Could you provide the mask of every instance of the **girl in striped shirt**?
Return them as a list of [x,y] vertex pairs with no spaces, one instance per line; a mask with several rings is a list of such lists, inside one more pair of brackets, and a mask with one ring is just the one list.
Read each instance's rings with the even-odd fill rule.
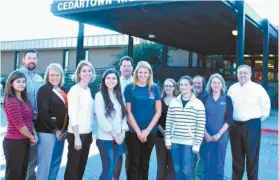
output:
[[198,153],[203,139],[204,134],[205,122],[205,109],[203,104],[200,100],[196,98],[193,92],[193,81],[191,77],[187,76],[183,76],[179,81],[179,87],[181,94],[170,102],[167,114],[166,122],[165,137],[165,142],[166,148],[171,150],[171,154],[174,166],[175,180],[191,180],[192,176],[193,157],[193,153]]

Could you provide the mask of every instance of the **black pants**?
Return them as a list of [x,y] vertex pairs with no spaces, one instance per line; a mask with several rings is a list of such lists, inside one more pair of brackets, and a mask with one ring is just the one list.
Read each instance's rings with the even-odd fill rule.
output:
[[157,137],[156,140],[155,146],[156,146],[157,164],[157,180],[173,180],[174,178],[174,169],[171,155],[170,150],[169,150],[166,148],[164,138]]
[[78,150],[78,151],[74,149],[74,143],[75,137],[74,139],[74,134],[70,133],[68,133],[68,138],[67,136],[68,144],[68,159],[65,172],[64,179],[67,180],[82,180],[85,169],[87,162],[89,152],[91,144],[93,140],[92,137],[92,133],[84,134],[80,134],[80,137],[82,145],[82,149]]
[[27,171],[29,157],[30,145],[30,140],[28,139],[10,139],[4,138],[3,144],[3,148],[6,161],[6,172],[5,179],[8,180],[25,180]]
[[145,143],[142,143],[137,137],[136,133],[133,133],[129,132],[126,137],[127,143],[129,163],[127,178],[129,180],[148,180],[149,163],[152,150],[154,146],[157,134],[158,133],[150,133]]
[[239,122],[235,121],[231,124],[230,129],[230,138],[231,146],[233,161],[233,171],[232,180],[241,180],[243,176],[244,172],[245,164],[245,156],[246,158],[246,168],[248,180],[258,180],[258,166],[260,146],[261,134],[261,121],[258,117],[258,119],[253,119],[244,123]]

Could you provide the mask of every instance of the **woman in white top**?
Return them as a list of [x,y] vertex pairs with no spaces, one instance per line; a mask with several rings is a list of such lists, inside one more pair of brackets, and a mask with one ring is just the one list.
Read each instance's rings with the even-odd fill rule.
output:
[[101,84],[100,91],[96,94],[95,99],[96,107],[95,105],[96,114],[98,122],[97,137],[96,143],[100,153],[102,162],[102,172],[99,179],[102,180],[111,180],[113,177],[113,173],[117,162],[119,157],[123,154],[124,150],[123,141],[125,137],[125,133],[128,129],[125,106],[121,90],[120,81],[118,73],[113,69],[109,69],[104,73]]
[[68,148],[68,159],[65,174],[65,179],[78,180],[82,179],[87,161],[89,152],[90,146],[92,142],[92,134],[93,110],[93,99],[91,95],[90,89],[87,85],[95,80],[95,71],[91,63],[86,61],[81,61],[78,65],[74,75],[74,79],[77,84],[72,87],[71,88],[67,96],[68,100],[69,124],[68,127],[68,137],[67,137],[69,145]]

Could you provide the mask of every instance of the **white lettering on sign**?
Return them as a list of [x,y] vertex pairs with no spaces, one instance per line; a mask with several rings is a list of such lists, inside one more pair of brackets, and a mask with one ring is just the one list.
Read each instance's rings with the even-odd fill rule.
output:
[[112,3],[119,4],[131,2],[135,1],[133,0],[99,0],[76,0],[74,1],[63,1],[58,3],[57,6],[57,10],[59,11],[70,10],[84,8],[94,7],[101,6],[111,5]]

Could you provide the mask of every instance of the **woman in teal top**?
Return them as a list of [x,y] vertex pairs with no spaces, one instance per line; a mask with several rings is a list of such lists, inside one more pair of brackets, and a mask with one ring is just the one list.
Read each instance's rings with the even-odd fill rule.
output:
[[126,136],[128,152],[129,164],[127,175],[127,180],[148,180],[149,162],[151,153],[154,146],[157,134],[157,125],[156,125],[161,114],[161,97],[157,85],[153,83],[153,74],[152,69],[149,63],[145,61],[140,61],[137,66],[134,72],[134,77],[133,82],[126,87],[124,92],[128,117],[129,126],[129,131]]

